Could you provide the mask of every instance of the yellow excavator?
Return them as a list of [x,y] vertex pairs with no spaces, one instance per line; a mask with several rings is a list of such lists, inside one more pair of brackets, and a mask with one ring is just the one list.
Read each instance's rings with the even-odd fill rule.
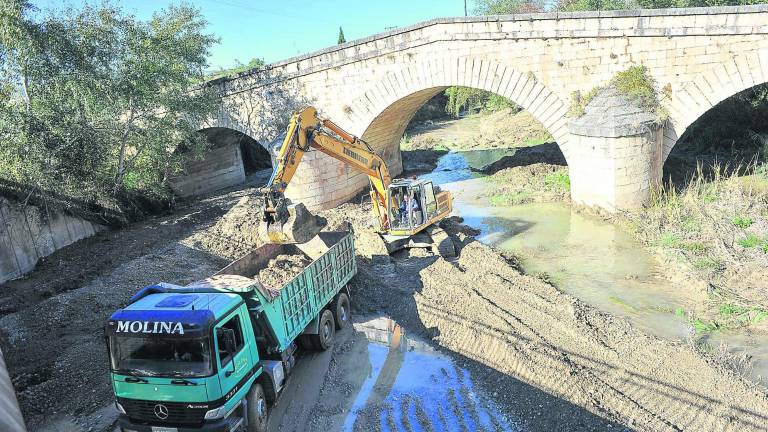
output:
[[302,243],[315,235],[320,228],[303,205],[290,203],[283,193],[293,177],[304,154],[312,148],[316,149],[338,160],[367,175],[371,186],[370,194],[373,213],[377,221],[377,230],[389,253],[405,248],[417,247],[428,248],[445,257],[454,257],[456,253],[452,240],[437,224],[452,212],[452,198],[448,191],[440,191],[428,180],[400,179],[393,182],[385,162],[365,141],[346,132],[332,121],[318,117],[315,107],[306,107],[292,115],[284,141],[277,153],[275,169],[269,182],[263,191],[264,198],[262,238],[268,238],[271,243]]

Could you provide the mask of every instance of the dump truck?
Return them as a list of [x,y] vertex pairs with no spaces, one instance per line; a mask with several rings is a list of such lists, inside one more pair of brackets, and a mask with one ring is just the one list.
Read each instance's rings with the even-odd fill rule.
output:
[[[261,432],[266,430],[269,408],[277,399],[295,365],[298,349],[326,350],[332,345],[335,332],[349,324],[350,316],[350,295],[347,284],[357,271],[352,232],[322,232],[305,244],[265,244],[233,262],[212,276],[185,286],[161,283],[143,288],[132,297],[129,304],[112,315],[106,326],[106,336],[119,428],[124,432],[246,431]],[[309,264],[297,275],[281,286],[267,286],[259,280],[259,273],[268,267],[271,260],[284,255],[303,257]]]

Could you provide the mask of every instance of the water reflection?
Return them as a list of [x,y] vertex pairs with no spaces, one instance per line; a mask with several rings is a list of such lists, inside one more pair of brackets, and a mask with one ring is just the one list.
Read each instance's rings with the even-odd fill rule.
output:
[[[494,431],[499,430],[512,431],[521,429],[500,414],[494,403],[476,392],[468,371],[455,365],[449,358],[436,351],[424,342],[406,335],[404,330],[394,321],[386,317],[377,317],[354,323],[355,330],[364,333],[369,341],[367,360],[370,364],[370,373],[364,381],[344,422],[344,431],[352,431],[361,416],[378,418],[378,426],[382,431],[461,430]],[[370,424],[370,418],[364,421]]]

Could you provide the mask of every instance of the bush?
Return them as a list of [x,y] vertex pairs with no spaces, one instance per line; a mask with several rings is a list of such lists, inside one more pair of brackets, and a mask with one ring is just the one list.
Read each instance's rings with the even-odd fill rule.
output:
[[745,216],[735,216],[732,220],[732,224],[737,227],[744,229],[748,228],[749,227],[753,224],[753,220],[749,217]]
[[738,240],[737,243],[741,246],[745,248],[753,248],[761,244],[762,243],[759,237],[753,234],[751,234],[746,237]]

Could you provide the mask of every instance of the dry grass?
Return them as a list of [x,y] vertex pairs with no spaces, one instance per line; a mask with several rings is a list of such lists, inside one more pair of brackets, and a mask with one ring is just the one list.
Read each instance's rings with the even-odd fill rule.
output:
[[[768,177],[758,174],[739,176],[745,170],[740,167],[729,169],[718,166],[713,167],[711,176],[706,175],[700,165],[696,174],[682,189],[669,184],[656,191],[649,206],[641,211],[623,214],[619,217],[640,239],[680,264],[683,272],[707,283],[708,303],[698,311],[685,313],[700,331],[746,326],[762,322],[768,314]],[[751,167],[750,172],[759,171]]]

